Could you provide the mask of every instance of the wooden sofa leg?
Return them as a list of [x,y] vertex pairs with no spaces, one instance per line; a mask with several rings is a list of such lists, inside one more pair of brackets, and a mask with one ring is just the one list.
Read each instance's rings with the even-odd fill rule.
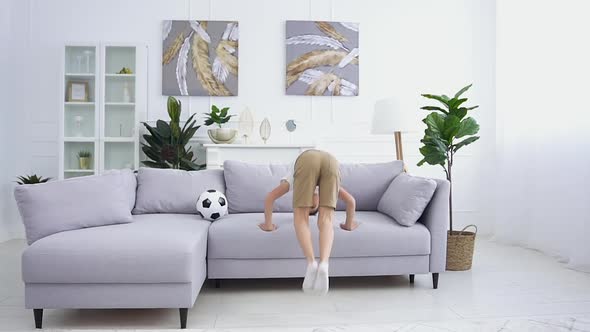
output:
[[434,273],[432,274],[433,288],[436,289],[438,288],[439,273]]
[[180,320],[181,329],[186,329],[187,324],[188,308],[179,308]]
[[42,329],[43,311],[43,309],[33,309],[34,316],[35,326],[37,329]]
[[410,274],[409,277],[410,283],[413,284],[414,284],[415,279],[415,275],[414,274]]
[[219,279],[215,279],[215,288],[221,288],[221,280]]

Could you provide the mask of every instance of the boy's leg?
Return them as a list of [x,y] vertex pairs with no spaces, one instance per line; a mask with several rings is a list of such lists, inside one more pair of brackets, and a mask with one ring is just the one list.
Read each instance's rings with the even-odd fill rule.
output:
[[320,234],[319,242],[320,248],[320,263],[324,262],[328,262],[330,255],[333,243],[334,235],[334,231],[332,222],[334,214],[334,209],[330,207],[320,206],[319,211],[318,222],[318,226]]
[[313,247],[309,225],[309,208],[305,207],[295,207],[294,210],[294,225],[298,241],[306,258],[308,263],[312,263],[315,259],[313,249]]

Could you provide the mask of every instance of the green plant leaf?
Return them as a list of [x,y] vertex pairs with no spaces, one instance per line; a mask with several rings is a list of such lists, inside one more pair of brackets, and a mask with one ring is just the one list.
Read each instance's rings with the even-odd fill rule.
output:
[[212,114],[216,114],[220,113],[220,112],[219,108],[215,105],[212,105],[211,109],[212,109],[211,115]]
[[437,134],[441,134],[444,128],[445,117],[439,113],[433,112],[426,116],[426,117],[423,121],[428,127],[428,129]]
[[461,125],[461,121],[457,116],[449,114],[445,117],[444,126],[443,124],[442,138],[443,138],[448,142],[452,142],[452,141],[455,137],[455,135],[459,132]]
[[459,130],[458,131],[455,135],[456,138],[460,138],[469,135],[473,135],[477,134],[479,130],[479,126],[476,121],[472,117],[468,117],[461,121]]
[[229,109],[229,107],[224,107],[226,108],[221,109],[220,116],[222,118],[226,117]]
[[433,111],[439,111],[445,114],[448,114],[448,111],[440,107],[434,106],[425,106],[421,107],[422,110]]
[[458,107],[469,99],[466,98],[460,99],[454,98],[449,101],[449,106],[450,110],[458,108]]
[[204,123],[206,125],[204,126],[209,126],[213,124],[214,123],[216,122],[214,120],[209,118],[210,119],[206,119]]
[[156,124],[156,128],[158,132],[158,134],[164,138],[168,138],[171,137],[171,129],[169,124],[162,120],[157,120]]
[[443,164],[446,160],[446,155],[445,153],[441,153],[441,151],[435,147],[433,146],[428,145],[421,147],[419,150],[423,156],[423,160],[427,163],[431,165],[436,165]]
[[436,100],[438,101],[447,107],[449,106],[448,103],[448,97],[444,96],[445,95],[441,96],[429,94],[422,94],[423,97],[430,99]]
[[467,138],[462,141],[458,143],[453,145],[453,151],[455,152],[462,148],[463,147],[472,143],[476,141],[481,137],[477,136],[473,136],[468,138]]
[[455,94],[454,98],[459,98],[461,95],[472,87],[472,84],[470,84],[461,89]]

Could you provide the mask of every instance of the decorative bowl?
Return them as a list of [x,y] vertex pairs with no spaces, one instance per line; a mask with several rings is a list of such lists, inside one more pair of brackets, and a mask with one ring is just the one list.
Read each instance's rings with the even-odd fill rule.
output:
[[237,129],[227,128],[217,128],[213,129],[208,129],[207,133],[210,138],[214,143],[219,144],[230,144],[234,142],[236,138],[238,133]]

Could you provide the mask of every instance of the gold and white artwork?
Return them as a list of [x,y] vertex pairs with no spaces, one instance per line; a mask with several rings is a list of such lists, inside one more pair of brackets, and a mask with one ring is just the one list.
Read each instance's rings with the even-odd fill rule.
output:
[[168,20],[163,22],[162,87],[162,95],[177,96],[236,96],[238,92],[238,53],[239,29],[238,22],[232,21],[199,21],[195,20],[187,21]]

